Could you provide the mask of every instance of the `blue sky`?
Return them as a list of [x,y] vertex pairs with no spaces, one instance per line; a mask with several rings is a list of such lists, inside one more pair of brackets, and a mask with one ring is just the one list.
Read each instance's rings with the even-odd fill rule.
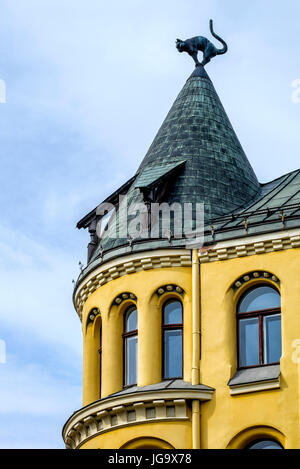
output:
[[229,43],[229,53],[215,59],[206,67],[260,182],[266,182],[299,167],[300,104],[292,102],[292,82],[300,77],[300,5],[298,0],[239,2],[231,0],[184,0],[117,0],[110,2],[98,0],[0,0],[0,80],[6,80],[7,102],[0,105],[1,185],[0,254],[1,299],[0,306],[0,339],[5,340],[7,351],[6,364],[0,364],[0,448],[62,448],[61,427],[69,415],[81,405],[82,341],[80,323],[72,305],[72,279],[78,276],[78,260],[85,262],[88,235],[74,227],[77,221],[134,174],[171,105],[193,68],[191,58],[175,50],[175,39],[209,34],[208,20],[214,18],[216,31]]

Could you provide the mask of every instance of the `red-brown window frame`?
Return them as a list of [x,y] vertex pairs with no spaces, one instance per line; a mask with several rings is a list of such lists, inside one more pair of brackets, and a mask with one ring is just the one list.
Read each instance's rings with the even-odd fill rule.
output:
[[[184,327],[184,312],[182,302],[177,298],[170,298],[164,302],[162,306],[162,380],[179,379],[183,379],[184,354],[184,337],[183,333]],[[181,342],[182,344],[181,356],[182,360],[182,375],[177,377],[166,377],[165,374],[165,332],[168,330],[181,330],[182,340]],[[182,315],[182,322],[178,324],[165,324],[165,308],[167,304],[172,302],[176,302],[180,303],[181,307]]]
[[138,329],[132,330],[134,331],[125,332],[126,330],[126,317],[130,309],[131,311],[136,310],[138,315],[138,313],[137,308],[135,304],[130,304],[126,309],[123,314],[123,332],[122,336],[123,340],[123,387],[124,389],[132,387],[137,385],[137,383],[133,383],[128,385],[126,383],[126,352],[126,339],[130,338],[135,336],[138,337]]
[[[277,292],[280,297],[280,292],[275,288],[267,284],[260,284],[249,289],[243,294],[238,303],[237,308],[237,342],[238,346],[237,349],[238,369],[244,369],[275,365],[281,362],[264,363],[264,340],[263,319],[265,316],[269,316],[281,314],[281,307],[277,308],[272,308],[252,311],[250,312],[240,312],[239,309],[241,303],[247,294],[256,289],[263,286],[267,286]],[[259,345],[259,364],[252,365],[248,366],[240,366],[240,329],[239,324],[241,320],[247,318],[258,318]]]

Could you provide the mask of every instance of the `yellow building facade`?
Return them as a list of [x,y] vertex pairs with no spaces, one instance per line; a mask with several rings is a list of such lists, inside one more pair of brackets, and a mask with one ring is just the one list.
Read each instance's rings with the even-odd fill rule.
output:
[[[198,66],[188,80],[165,120],[136,175],[104,202],[118,206],[108,225],[108,234],[121,209],[117,197],[126,194],[132,198],[143,196],[148,211],[150,203],[204,203],[203,242],[194,246],[175,236],[172,224],[168,235],[133,238],[129,236],[112,241],[95,227],[104,215],[95,209],[79,222],[78,227],[88,228],[91,235],[87,265],[77,280],[74,291],[74,305],[82,324],[84,350],[83,367],[83,406],[70,417],[63,428],[63,437],[68,449],[242,449],[252,447],[300,448],[300,323],[298,309],[300,294],[300,172],[296,171],[264,185],[259,184],[238,141],[210,80],[202,66]],[[120,216],[118,223],[119,231],[123,220]]]

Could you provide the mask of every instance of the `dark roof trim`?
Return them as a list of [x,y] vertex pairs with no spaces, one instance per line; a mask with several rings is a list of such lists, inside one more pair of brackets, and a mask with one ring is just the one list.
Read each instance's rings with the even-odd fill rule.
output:
[[186,160],[181,160],[181,161],[174,163],[158,166],[145,168],[141,174],[138,180],[137,179],[136,187],[142,189],[150,189],[154,186],[162,182],[169,177],[174,174],[186,164]]
[[246,369],[242,369],[237,371],[235,375],[229,380],[228,385],[233,387],[236,386],[273,380],[279,378],[280,374],[280,365],[266,365],[268,366],[263,366]]
[[202,384],[196,385],[191,384],[193,383],[183,381],[182,379],[168,379],[170,380],[165,380],[161,382],[153,384],[140,387],[138,386],[133,386],[110,395],[107,397],[109,398],[117,396],[121,396],[131,394],[149,392],[153,391],[174,390],[187,390],[210,391],[214,391],[214,388]]

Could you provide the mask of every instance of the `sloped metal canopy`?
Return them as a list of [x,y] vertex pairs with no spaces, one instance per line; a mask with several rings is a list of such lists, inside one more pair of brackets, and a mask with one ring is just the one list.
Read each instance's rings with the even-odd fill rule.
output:
[[183,160],[178,162],[169,164],[152,167],[146,168],[137,179],[135,186],[138,188],[149,188],[154,185],[159,183],[164,179],[171,176],[173,173],[185,164],[186,160]]

